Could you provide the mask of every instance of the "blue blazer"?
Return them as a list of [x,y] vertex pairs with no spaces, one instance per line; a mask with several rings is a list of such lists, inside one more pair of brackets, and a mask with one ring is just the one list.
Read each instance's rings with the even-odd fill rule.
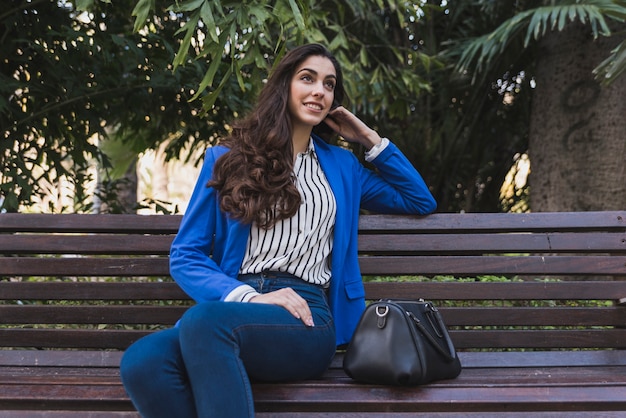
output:
[[[337,209],[331,265],[332,277],[329,290],[329,302],[335,322],[338,345],[349,342],[365,305],[364,290],[357,255],[357,239],[359,212],[360,208],[382,213],[413,214],[427,214],[435,211],[436,203],[420,175],[396,146],[390,143],[372,162],[377,169],[377,173],[364,167],[350,151],[330,145],[314,135],[315,150],[337,202]],[[172,244],[170,254],[170,273],[182,289],[198,303],[215,300],[223,300],[232,290],[242,284],[236,279],[244,257],[250,226],[232,219],[220,210],[215,190],[206,186],[212,175],[213,166],[218,158],[229,150],[221,146],[208,148],[203,166],[177,235]]]

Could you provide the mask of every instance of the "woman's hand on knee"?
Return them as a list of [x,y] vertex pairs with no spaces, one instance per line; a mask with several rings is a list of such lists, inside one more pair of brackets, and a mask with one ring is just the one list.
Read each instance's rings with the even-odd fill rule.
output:
[[258,295],[251,298],[249,302],[254,303],[262,303],[278,305],[286,309],[295,317],[301,320],[306,326],[314,326],[311,312],[307,302],[300,295],[290,288],[285,288],[275,291]]

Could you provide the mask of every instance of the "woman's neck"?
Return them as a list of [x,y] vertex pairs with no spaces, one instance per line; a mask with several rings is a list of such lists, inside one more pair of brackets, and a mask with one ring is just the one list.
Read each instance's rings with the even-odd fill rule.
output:
[[308,147],[310,139],[312,129],[308,126],[307,129],[298,129],[294,128],[294,131],[292,137],[294,157],[294,161],[298,154],[306,151]]

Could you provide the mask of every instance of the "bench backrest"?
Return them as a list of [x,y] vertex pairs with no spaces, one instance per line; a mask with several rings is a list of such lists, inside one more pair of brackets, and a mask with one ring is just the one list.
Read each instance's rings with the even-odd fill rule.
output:
[[[523,349],[626,348],[626,307],[619,304],[626,301],[626,211],[599,212],[511,214],[436,214],[425,217],[381,215],[362,215],[360,222],[360,258],[368,298],[427,299],[437,301],[458,349]],[[0,347],[123,349],[138,338],[156,329],[171,326],[192,302],[169,278],[167,253],[180,221],[180,216],[154,215],[80,215],[0,214]]]

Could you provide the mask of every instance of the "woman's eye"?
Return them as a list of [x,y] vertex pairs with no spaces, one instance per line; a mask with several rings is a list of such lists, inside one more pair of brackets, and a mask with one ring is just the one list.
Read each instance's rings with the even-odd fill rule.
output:
[[306,81],[312,81],[312,77],[309,75],[303,75],[301,78],[301,80]]
[[335,88],[335,83],[333,82],[328,82],[327,81],[326,86],[329,90],[334,90]]

